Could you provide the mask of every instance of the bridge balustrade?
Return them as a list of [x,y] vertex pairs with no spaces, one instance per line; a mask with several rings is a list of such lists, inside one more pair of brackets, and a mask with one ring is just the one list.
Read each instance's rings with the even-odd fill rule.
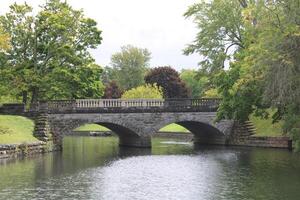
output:
[[54,112],[74,111],[87,110],[111,110],[120,110],[124,111],[129,110],[144,110],[142,111],[151,110],[183,110],[185,109],[201,111],[216,111],[219,105],[220,99],[212,98],[202,98],[200,99],[127,99],[129,100],[121,99],[88,99],[66,100],[57,100],[45,102],[40,102],[38,106],[37,105],[37,110],[41,110],[43,105],[47,104],[48,110]]

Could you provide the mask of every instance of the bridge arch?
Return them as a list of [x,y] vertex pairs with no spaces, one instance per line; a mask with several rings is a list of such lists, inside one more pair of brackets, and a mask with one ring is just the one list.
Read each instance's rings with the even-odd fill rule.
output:
[[124,120],[118,120],[114,118],[103,119],[103,118],[99,119],[98,117],[87,117],[87,118],[83,115],[71,118],[67,115],[61,115],[57,116],[53,115],[50,118],[50,128],[51,132],[56,139],[61,143],[64,135],[72,135],[75,129],[86,124],[97,124],[105,127],[109,129],[115,133],[119,138],[119,145],[123,146],[142,147],[151,147],[151,138],[146,136],[142,134],[138,127],[134,126],[134,124],[128,123]]
[[191,120],[167,120],[165,121],[160,123],[155,126],[152,131],[152,134],[154,134],[160,130],[162,128],[170,124],[174,123],[179,125],[185,128],[191,132],[194,136],[194,143],[207,144],[225,144],[226,136],[223,132],[222,132],[213,124],[208,123],[206,122]]

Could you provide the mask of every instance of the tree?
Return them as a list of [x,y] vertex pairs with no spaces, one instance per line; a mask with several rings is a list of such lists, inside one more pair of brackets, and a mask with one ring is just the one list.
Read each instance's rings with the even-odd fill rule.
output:
[[116,99],[121,98],[123,92],[122,91],[116,82],[117,81],[113,81],[109,82],[109,84],[107,84],[104,91],[104,95],[103,98],[110,99]]
[[150,53],[147,49],[143,49],[135,47],[131,45],[129,45],[121,47],[121,52],[116,53],[112,55],[111,59],[111,63],[115,74],[115,79],[122,88],[123,89],[127,90],[138,86],[144,84],[144,77],[148,67],[150,59]]
[[165,66],[167,67],[159,67],[151,69],[149,73],[145,76],[145,82],[148,84],[156,84],[160,87],[162,87],[163,93],[164,98],[186,98],[190,96],[190,93],[184,82],[180,79],[179,74],[176,70],[169,66]]
[[[195,70],[183,70],[180,74],[180,78],[185,82],[188,88],[190,88],[192,98],[197,98],[202,97],[206,89],[208,81],[208,77],[206,76],[199,75]],[[201,76],[203,77],[200,77]]]
[[101,74],[101,79],[103,83],[107,85],[108,84],[113,81],[117,82],[116,79],[117,81],[117,77],[116,70],[108,66],[105,66],[102,73]]
[[139,86],[135,88],[133,88],[127,91],[123,94],[121,98],[124,99],[162,99],[163,97],[163,93],[161,88],[155,84],[151,85],[150,84],[146,84],[146,85]]
[[[300,61],[299,57],[300,45],[300,19],[299,14],[300,6],[298,0],[261,1],[252,1],[248,0],[236,1],[214,0],[207,3],[196,4],[189,9],[185,16],[193,16],[199,28],[199,32],[194,43],[189,46],[186,50],[187,54],[195,52],[202,53],[205,57],[203,64],[205,69],[214,72],[213,84],[218,88],[218,93],[222,94],[222,102],[218,111],[218,119],[225,118],[233,119],[243,121],[248,120],[251,113],[254,113],[263,117],[268,117],[264,109],[272,107],[278,110],[272,117],[274,122],[279,120],[283,120],[283,130],[292,136],[296,145],[300,148],[300,108]],[[229,70],[223,71],[218,66],[216,71],[211,64],[226,60],[229,60]],[[231,55],[229,58],[227,52]],[[230,47],[231,51],[227,51]]]
[[273,117],[274,121],[283,120],[283,129],[285,133],[290,133],[294,141],[296,149],[300,151],[300,89],[300,59],[299,55],[300,49],[300,17],[299,13],[300,7],[298,0],[288,0],[286,1],[281,0],[277,1],[269,1],[260,11],[258,17],[258,22],[255,28],[256,33],[256,42],[251,45],[251,55],[247,60],[252,59],[254,61],[256,69],[263,66],[262,77],[263,75],[264,91],[264,100],[269,103],[272,107],[277,108],[277,112]]
[[29,93],[32,103],[38,99],[57,98],[73,98],[100,97],[103,92],[103,86],[100,79],[101,68],[94,63],[94,60],[88,50],[97,47],[101,42],[101,32],[97,27],[97,23],[93,20],[84,16],[82,10],[75,10],[65,2],[58,0],[49,0],[42,6],[40,11],[35,16],[32,12],[32,8],[27,4],[21,5],[14,4],[10,6],[10,11],[6,14],[0,17],[0,24],[6,33],[10,34],[11,44],[11,49],[0,53],[0,70],[6,77],[8,81],[6,84],[12,86],[11,89],[23,95],[23,102],[26,103]]
[[226,61],[232,60],[234,52],[245,47],[244,35],[245,35],[242,10],[248,6],[248,0],[216,0],[208,1],[202,0],[202,1],[191,6],[184,15],[188,18],[192,18],[197,25],[199,30],[196,37],[195,41],[186,48],[183,52],[187,55],[194,53],[199,53],[204,59],[199,63],[203,70],[214,73],[225,67]]
[[[8,91],[10,91],[5,83],[5,79],[4,74],[0,72],[0,103],[9,101],[11,98]],[[10,38],[8,34],[4,32],[2,27],[0,27],[0,52],[4,52],[10,48]],[[4,66],[0,67],[0,69]]]

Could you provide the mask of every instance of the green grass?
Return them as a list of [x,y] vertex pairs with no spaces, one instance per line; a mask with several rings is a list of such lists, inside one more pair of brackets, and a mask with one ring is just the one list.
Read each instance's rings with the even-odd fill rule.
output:
[[[250,118],[250,121],[252,121],[256,128],[256,135],[254,136],[281,136],[283,135],[282,128],[282,122],[277,122],[279,123],[272,124],[272,118],[266,119],[261,119],[260,117],[256,117],[252,115]],[[271,110],[269,112],[271,117],[274,112],[274,111]]]
[[111,131],[105,127],[102,126],[97,124],[86,124],[84,125],[79,127],[74,130],[77,131]]
[[27,118],[19,116],[4,115],[0,115],[0,144],[18,144],[28,142],[32,142],[39,141],[33,135],[34,126],[34,122],[31,120]]
[[165,132],[189,132],[188,130],[181,126],[177,124],[173,123],[174,124],[170,124],[166,126],[161,129],[160,130],[160,131]]

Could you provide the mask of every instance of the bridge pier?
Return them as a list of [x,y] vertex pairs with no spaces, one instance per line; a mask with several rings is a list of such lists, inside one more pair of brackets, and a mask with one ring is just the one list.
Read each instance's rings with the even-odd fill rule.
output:
[[126,135],[124,136],[119,136],[119,144],[120,146],[131,147],[147,148],[151,148],[151,137],[149,136],[139,136],[141,137],[135,136],[130,136]]

